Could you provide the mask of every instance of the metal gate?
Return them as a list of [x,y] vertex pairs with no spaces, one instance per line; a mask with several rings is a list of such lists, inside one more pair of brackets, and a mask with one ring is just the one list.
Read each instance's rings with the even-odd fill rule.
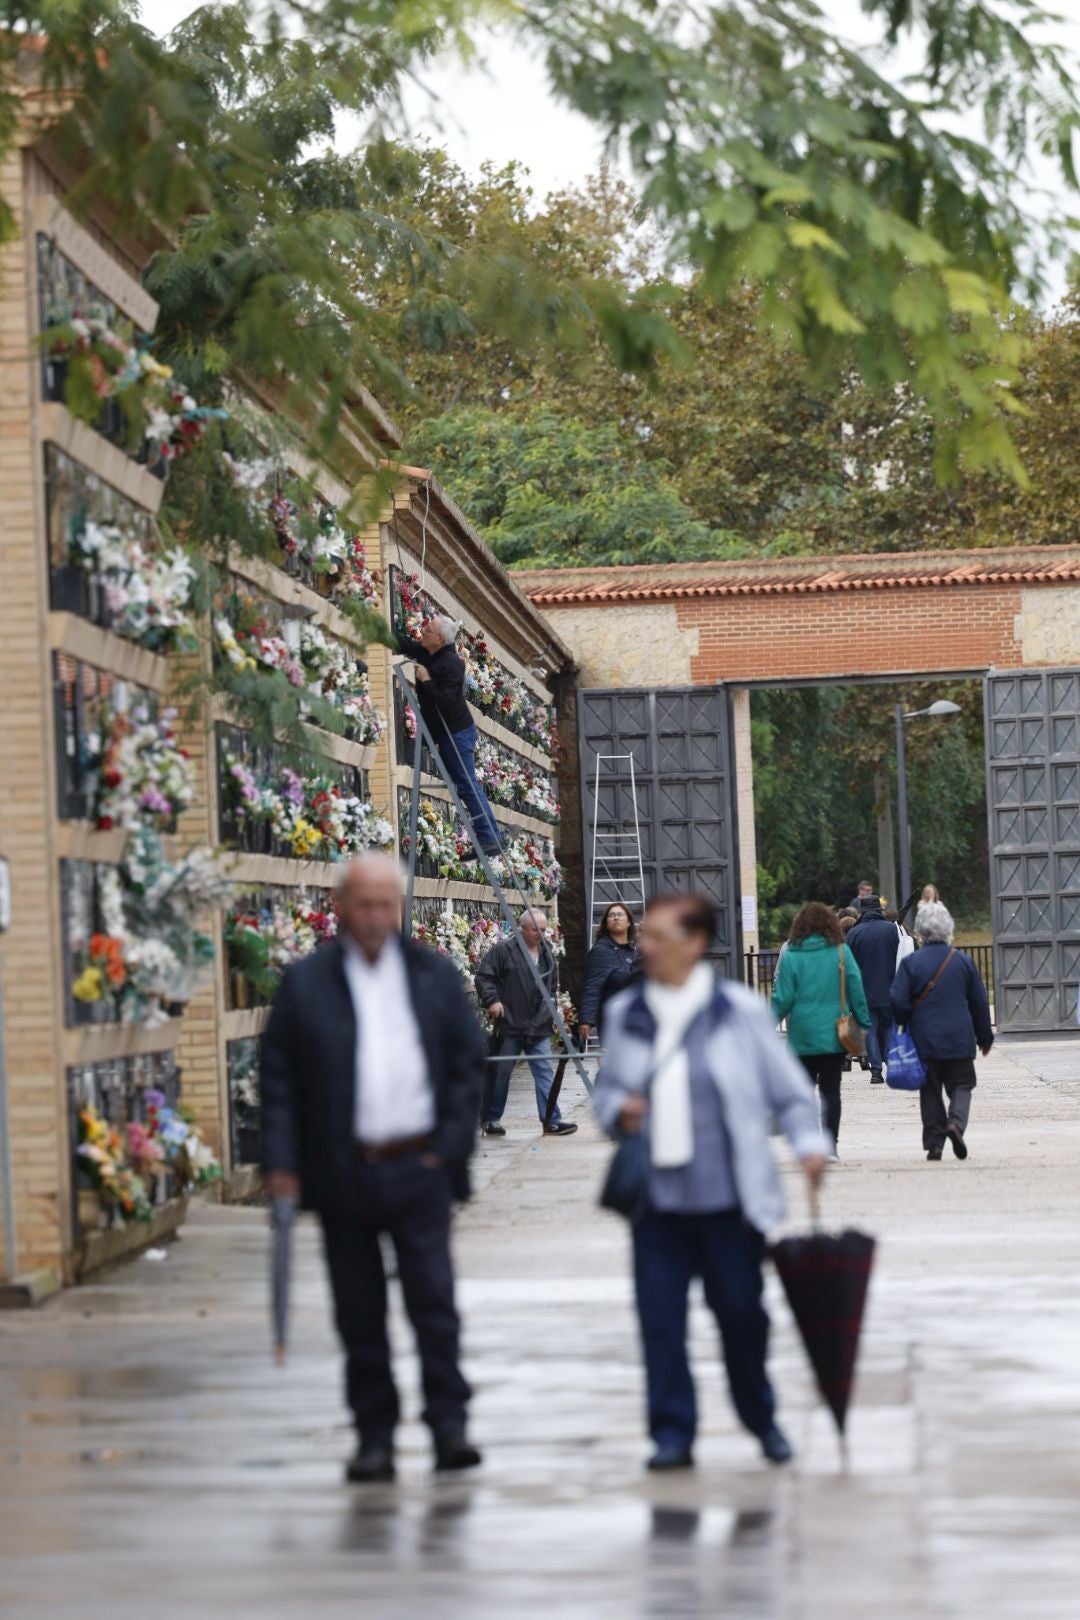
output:
[[577,694],[584,850],[590,850],[594,821],[602,832],[618,832],[633,824],[629,768],[613,771],[599,787],[599,802],[594,804],[595,756],[633,756],[646,893],[704,891],[716,902],[719,918],[714,960],[726,975],[740,976],[741,934],[738,900],[737,830],[730,702],[726,688],[704,688],[583,690]]
[[998,1029],[1004,1032],[1076,1028],[1077,985],[1080,978],[1080,669],[989,673],[985,685],[990,870],[995,963],[995,1007]]

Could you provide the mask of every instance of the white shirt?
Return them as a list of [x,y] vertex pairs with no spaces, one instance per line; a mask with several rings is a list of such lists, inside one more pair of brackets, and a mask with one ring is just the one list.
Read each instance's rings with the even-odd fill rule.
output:
[[659,1168],[676,1168],[691,1162],[694,1148],[689,1060],[683,1038],[693,1020],[709,1003],[715,988],[714,974],[706,962],[698,962],[682,985],[666,985],[647,979],[644,989],[646,1003],[656,1022],[653,1061],[656,1066],[651,1090],[650,1109],[651,1119],[650,1142],[652,1164]]
[[343,934],[345,972],[357,1024],[354,1119],[354,1138],[367,1144],[379,1144],[422,1135],[434,1128],[436,1118],[435,1101],[409,989],[400,942],[392,935],[372,963],[351,938]]

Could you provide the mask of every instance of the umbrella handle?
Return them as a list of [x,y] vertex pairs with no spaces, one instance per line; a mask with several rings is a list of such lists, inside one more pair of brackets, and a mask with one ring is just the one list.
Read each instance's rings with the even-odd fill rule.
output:
[[821,1221],[820,1204],[820,1184],[811,1182],[808,1186],[808,1196],[810,1216],[812,1229],[816,1232],[820,1230]]

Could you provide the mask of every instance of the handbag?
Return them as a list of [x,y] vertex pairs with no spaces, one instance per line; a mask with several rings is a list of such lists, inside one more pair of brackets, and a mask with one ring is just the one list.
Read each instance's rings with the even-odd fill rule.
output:
[[837,1037],[845,1052],[853,1056],[862,1057],[866,1051],[866,1042],[865,1033],[853,1015],[847,1011],[846,982],[844,947],[842,944],[839,948],[840,998],[841,1016],[837,1019],[836,1028]]
[[[609,1164],[598,1200],[600,1207],[621,1215],[635,1225],[648,1210],[649,1174],[651,1155],[648,1131],[642,1126],[637,1132],[623,1137],[618,1143]],[[677,1045],[665,1053],[659,1064],[654,1064],[648,1072],[639,1093],[646,1097],[659,1070],[683,1044],[696,1018],[696,1014],[683,1030]]]
[[[911,1036],[906,1029],[895,1028],[886,1051],[886,1081],[891,1088],[902,1090],[919,1090],[926,1083],[927,1071]],[[956,953],[953,947],[913,1005],[911,1016],[933,990]]]

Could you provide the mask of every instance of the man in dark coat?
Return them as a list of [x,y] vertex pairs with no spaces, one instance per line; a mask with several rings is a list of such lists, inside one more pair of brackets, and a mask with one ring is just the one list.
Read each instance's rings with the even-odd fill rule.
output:
[[464,695],[466,668],[454,645],[460,626],[448,616],[439,614],[426,621],[418,639],[399,634],[398,650],[415,661],[417,696],[421,712],[446,769],[457,790],[486,855],[500,854],[499,831],[489,803],[477,780],[475,771],[476,725]]
[[400,938],[401,873],[387,857],[366,855],[348,865],[336,892],[339,936],[285,971],[261,1044],[263,1163],[270,1195],[295,1199],[319,1214],[339,1333],[346,1351],[346,1391],[360,1440],[346,1477],[362,1483],[394,1476],[394,1435],[400,1411],[386,1330],[387,1290],[379,1236],[386,1232],[394,1244],[406,1308],[417,1338],[425,1398],[424,1418],[433,1432],[438,1469],[471,1468],[481,1457],[466,1439],[466,1414],[470,1391],[459,1366],[459,1335],[449,1240],[451,1199],[468,1197],[468,1162],[473,1150],[486,1053],[483,1034],[456,970],[443,956]]
[[965,1138],[976,1079],[975,1062],[976,1045],[987,1057],[994,1039],[987,993],[973,958],[952,948],[954,922],[945,905],[935,901],[919,908],[915,925],[922,947],[902,962],[890,997],[896,1020],[908,1029],[928,1073],[919,1093],[924,1145],[929,1160],[940,1160],[947,1140],[961,1161],[969,1155]]
[[883,1083],[882,1065],[893,1023],[890,997],[896,970],[900,939],[896,922],[888,922],[878,899],[863,899],[860,904],[860,920],[849,932],[846,940],[858,964],[871,1015],[871,1026],[867,1033],[867,1054],[870,1062],[872,1083]]
[[[505,1136],[501,1120],[507,1104],[513,1059],[524,1055],[532,1073],[540,1121],[545,1121],[554,1074],[551,1052],[552,1014],[536,980],[538,975],[553,1003],[558,997],[558,968],[546,935],[546,916],[542,910],[529,908],[521,913],[518,930],[511,938],[497,942],[482,960],[474,978],[479,1004],[488,1011],[495,1024],[490,1080],[484,1098],[483,1130],[486,1136]],[[557,1106],[545,1128],[549,1135],[564,1136],[576,1132],[576,1124],[563,1120]]]

